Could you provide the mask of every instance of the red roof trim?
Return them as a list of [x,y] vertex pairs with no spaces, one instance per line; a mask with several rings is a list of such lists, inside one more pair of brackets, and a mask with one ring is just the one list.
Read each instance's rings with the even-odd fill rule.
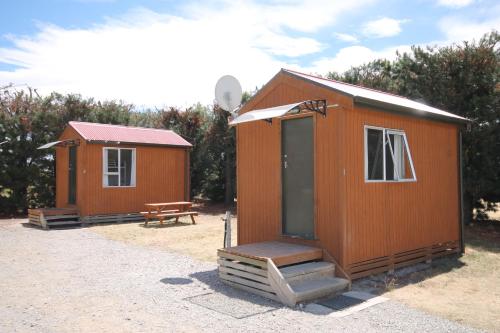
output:
[[89,142],[120,142],[130,144],[153,145],[157,145],[177,147],[193,147],[190,143],[173,131],[164,129],[158,129],[108,124],[70,121],[68,125],[72,128],[84,139]]

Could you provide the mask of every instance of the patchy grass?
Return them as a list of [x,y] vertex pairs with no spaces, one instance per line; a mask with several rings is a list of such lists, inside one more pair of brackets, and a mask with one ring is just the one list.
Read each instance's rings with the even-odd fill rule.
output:
[[[196,218],[196,225],[191,224],[190,217],[182,217],[176,225],[173,221],[165,222],[163,227],[154,221],[149,223],[148,227],[144,227],[144,223],[131,223],[99,225],[90,228],[90,230],[107,238],[130,243],[141,246],[146,246],[170,250],[188,255],[204,261],[216,261],[217,257],[216,250],[223,247],[224,223],[221,219],[225,213],[224,207],[220,206],[198,206],[193,208],[201,213]],[[236,219],[233,215],[232,222],[232,243],[236,245]]]
[[421,270],[405,274],[397,273],[393,276],[385,276],[381,283],[372,286],[378,287],[380,293],[416,308],[474,327],[491,331],[498,331],[500,327],[500,222],[490,222],[485,224],[469,226],[465,229],[466,243],[466,252],[462,257],[450,257],[436,260],[430,265],[421,265]]

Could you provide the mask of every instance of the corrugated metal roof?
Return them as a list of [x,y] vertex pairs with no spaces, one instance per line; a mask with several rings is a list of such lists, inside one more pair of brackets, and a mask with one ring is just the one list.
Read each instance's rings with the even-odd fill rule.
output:
[[243,114],[237,117],[228,124],[231,126],[236,125],[242,123],[279,117],[284,115],[291,110],[296,107],[303,102],[296,103],[290,104],[280,106],[262,109],[254,110]]
[[190,143],[174,132],[170,130],[135,127],[84,122],[70,121],[69,125],[77,131],[84,139],[88,141],[131,143],[154,145],[162,145],[184,147],[192,147]]
[[462,117],[449,112],[445,111],[399,96],[367,88],[340,82],[286,69],[282,69],[283,72],[291,74],[293,76],[299,77],[304,79],[352,96],[355,102],[393,109],[396,111],[409,111],[416,115],[429,116],[461,122],[470,122],[467,118]]

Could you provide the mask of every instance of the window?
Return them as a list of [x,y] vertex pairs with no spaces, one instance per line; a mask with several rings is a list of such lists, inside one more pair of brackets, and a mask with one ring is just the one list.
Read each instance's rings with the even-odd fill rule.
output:
[[103,186],[108,187],[131,187],[135,186],[135,149],[104,148],[103,153]]
[[415,181],[416,179],[414,168],[407,140],[404,131],[394,130],[369,126],[365,126],[365,181]]

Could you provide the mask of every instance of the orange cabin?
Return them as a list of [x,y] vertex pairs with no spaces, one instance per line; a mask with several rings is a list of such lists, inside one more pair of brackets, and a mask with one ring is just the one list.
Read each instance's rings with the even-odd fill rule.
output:
[[462,238],[461,189],[461,160],[460,153],[461,129],[468,119],[401,97],[288,70],[281,70],[239,111],[239,116],[230,123],[237,128],[238,245],[267,241],[285,241],[320,247],[327,251],[352,279],[392,269],[445,254],[460,252],[463,248]]
[[191,144],[175,133],[168,130],[79,122],[71,121],[68,125],[57,142],[51,144],[56,146],[56,208],[77,208],[82,219],[97,215],[103,215],[137,213],[144,209],[144,203],[185,201],[189,200],[189,151]]

